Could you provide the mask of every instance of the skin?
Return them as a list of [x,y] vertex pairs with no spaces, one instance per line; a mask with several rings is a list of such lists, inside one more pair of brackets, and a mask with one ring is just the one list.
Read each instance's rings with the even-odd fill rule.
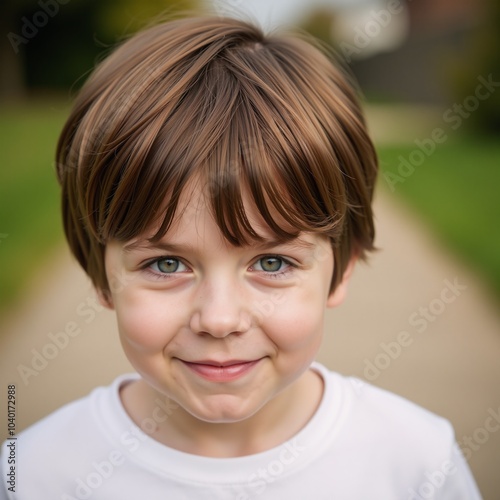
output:
[[[334,263],[330,243],[321,236],[302,232],[296,240],[282,244],[272,242],[273,236],[251,204],[246,204],[247,216],[258,233],[266,238],[265,246],[259,243],[241,247],[231,246],[222,236],[205,203],[203,192],[196,187],[182,196],[178,210],[180,216],[159,243],[151,244],[146,240],[155,230],[129,242],[110,241],[106,247],[105,264],[109,282],[119,275],[125,285],[100,298],[103,304],[116,311],[121,342],[127,357],[142,379],[127,385],[121,390],[121,398],[125,408],[137,425],[158,412],[158,399],[176,408],[150,432],[153,438],[171,447],[185,452],[214,457],[235,457],[264,451],[293,437],[312,417],[322,397],[323,385],[321,377],[309,368],[319,349],[324,327],[325,307],[337,307],[343,300],[355,258],[349,265],[342,282],[331,294],[329,290]],[[258,361],[239,378],[223,382],[204,379],[186,362],[207,361]]]

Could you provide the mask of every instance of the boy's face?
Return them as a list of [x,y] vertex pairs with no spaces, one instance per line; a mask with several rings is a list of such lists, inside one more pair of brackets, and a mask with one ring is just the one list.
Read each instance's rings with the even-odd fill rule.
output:
[[256,243],[241,248],[232,246],[223,238],[205,203],[203,193],[195,189],[184,192],[177,211],[180,215],[164,237],[156,244],[146,241],[154,232],[126,243],[110,242],[106,250],[106,270],[110,284],[119,276],[123,287],[112,287],[108,305],[116,310],[122,345],[130,362],[138,372],[156,391],[171,398],[183,409],[198,419],[208,422],[235,422],[249,418],[270,403],[287,387],[293,392],[294,383],[304,374],[317,353],[322,337],[325,307],[337,305],[343,298],[345,282],[333,294],[328,293],[334,264],[330,243],[320,236],[302,233],[298,239],[283,244],[273,243],[273,234],[262,222],[256,210],[249,205],[245,207],[251,224],[265,239],[265,244]]

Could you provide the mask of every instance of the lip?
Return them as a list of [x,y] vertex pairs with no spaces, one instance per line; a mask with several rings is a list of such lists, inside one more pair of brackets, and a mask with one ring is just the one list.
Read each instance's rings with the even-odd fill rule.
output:
[[188,367],[191,371],[205,379],[214,382],[229,382],[240,378],[247,374],[259,363],[260,359],[255,360],[229,360],[220,362],[211,360],[207,360],[192,362],[181,360],[184,365]]

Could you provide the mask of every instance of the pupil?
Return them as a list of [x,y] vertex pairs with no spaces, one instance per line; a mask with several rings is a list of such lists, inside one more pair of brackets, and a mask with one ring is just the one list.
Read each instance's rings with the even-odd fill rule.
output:
[[261,263],[262,267],[265,271],[271,272],[275,272],[279,270],[281,266],[281,259],[280,259],[276,257],[269,257],[262,259]]
[[175,259],[169,258],[167,259],[163,259],[159,261],[158,262],[158,269],[162,272],[166,273],[170,273],[174,272],[178,269],[179,265],[179,262]]

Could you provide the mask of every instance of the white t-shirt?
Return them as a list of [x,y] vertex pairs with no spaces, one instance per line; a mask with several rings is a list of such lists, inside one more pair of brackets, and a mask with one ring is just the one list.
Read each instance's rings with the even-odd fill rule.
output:
[[[341,376],[316,363],[312,365],[324,378],[325,390],[318,410],[306,426],[289,441],[275,448],[253,455],[235,458],[209,458],[176,451],[154,440],[134,423],[123,408],[119,396],[119,386],[138,377],[134,375],[120,376],[111,386],[97,388],[88,396],[65,406],[21,433],[16,442],[16,493],[8,493],[6,481],[8,448],[2,448],[2,483],[0,499],[41,500],[245,500],[250,499],[285,500],[474,500],[482,498],[467,465],[456,445],[452,427],[448,422],[404,399],[354,378]],[[176,409],[164,407],[141,426],[146,430],[156,420],[167,418]]]

